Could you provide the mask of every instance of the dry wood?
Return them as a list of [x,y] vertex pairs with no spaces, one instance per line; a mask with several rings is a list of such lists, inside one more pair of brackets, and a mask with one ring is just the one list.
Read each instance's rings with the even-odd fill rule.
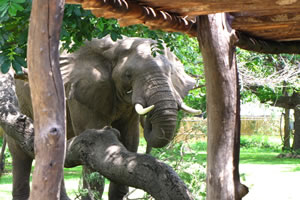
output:
[[[144,24],[150,28],[155,29],[162,29],[168,31],[178,31],[186,33],[190,35],[196,35],[196,29],[193,22],[179,15],[167,12],[147,6],[142,6],[134,2],[128,0],[118,1],[92,0],[86,0],[81,2],[81,4],[84,9],[91,10],[93,14],[97,17],[113,18],[120,19],[119,22],[121,26],[126,26],[136,24]],[[66,3],[73,3],[73,0],[67,0]],[[76,1],[75,3],[80,3]]]
[[300,52],[300,42],[298,41],[294,41],[280,42],[269,40],[260,39],[255,37],[253,37],[242,32],[237,31],[236,34],[238,41],[234,44],[237,46],[241,48],[246,50],[253,51],[261,53],[275,54],[286,53],[295,53],[299,54]]
[[262,11],[265,13],[275,13],[282,10],[288,10],[293,9],[295,10],[300,8],[300,1],[298,0],[293,1],[287,0],[276,0],[278,1],[268,0],[263,1],[257,0],[246,1],[242,0],[221,0],[217,1],[205,0],[188,0],[184,1],[180,0],[159,0],[161,1],[153,0],[140,0],[141,4],[145,4],[152,7],[170,11],[184,15],[196,16],[199,15],[204,15],[223,12],[237,12],[256,11],[254,12]]
[[283,96],[279,97],[273,105],[277,107],[281,107],[287,109],[293,109],[299,105],[300,105],[300,95],[299,95],[296,93],[295,93],[291,96]]
[[29,71],[29,82],[31,89],[31,93],[33,108],[35,133],[35,152],[36,163],[33,175],[32,188],[30,198],[32,200],[40,199],[42,196],[44,200],[53,200],[59,198],[60,189],[60,185],[63,175],[63,169],[65,150],[65,100],[63,84],[59,68],[59,54],[58,49],[60,29],[63,14],[64,4],[63,0],[52,1],[48,0],[42,0],[38,1],[33,1],[30,19],[28,43],[27,56]]
[[207,200],[224,200],[233,199],[237,200],[242,198],[248,191],[244,185],[240,184],[238,168],[239,158],[239,114],[237,75],[234,41],[235,38],[230,26],[227,23],[225,14],[214,14],[216,15],[201,16],[197,19],[198,25],[198,38],[204,62],[207,94],[208,137],[207,158]]
[[294,144],[293,148],[298,151],[300,148],[300,102],[294,109],[294,120],[295,118],[294,127]]

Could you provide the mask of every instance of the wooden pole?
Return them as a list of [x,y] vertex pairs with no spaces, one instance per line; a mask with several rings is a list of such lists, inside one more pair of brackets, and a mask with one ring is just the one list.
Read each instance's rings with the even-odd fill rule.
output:
[[239,105],[235,49],[234,43],[235,38],[230,26],[228,25],[225,14],[214,14],[206,16],[200,16],[197,18],[198,36],[199,43],[204,62],[207,93],[208,132],[207,163],[207,200],[234,200],[241,199],[247,192],[247,188],[240,183],[238,170],[239,156],[239,125]]
[[29,70],[29,81],[33,106],[35,135],[35,153],[36,163],[33,175],[32,188],[30,196],[31,200],[43,199],[44,200],[50,200],[59,199],[60,187],[61,180],[63,176],[63,169],[65,154],[65,98],[63,84],[59,68],[59,53],[58,49],[60,30],[63,16],[64,4],[64,0],[33,0],[30,21],[27,54],[27,59]]
[[294,112],[294,131],[295,129],[294,136],[294,147],[293,145],[294,150],[298,151],[300,148],[300,104],[296,106],[295,105]]

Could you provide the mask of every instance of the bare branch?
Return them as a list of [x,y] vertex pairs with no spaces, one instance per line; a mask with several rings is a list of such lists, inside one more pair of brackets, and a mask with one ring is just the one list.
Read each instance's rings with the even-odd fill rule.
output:
[[296,87],[300,87],[300,65],[289,66],[286,62],[287,61],[283,61],[285,65],[282,69],[271,74],[267,76],[264,75],[260,73],[256,73],[252,71],[251,71],[245,67],[245,63],[240,63],[239,66],[239,73],[241,77],[241,83],[242,87],[250,88],[254,86],[266,86],[270,88],[272,88],[285,87],[282,82],[287,82],[291,84]]

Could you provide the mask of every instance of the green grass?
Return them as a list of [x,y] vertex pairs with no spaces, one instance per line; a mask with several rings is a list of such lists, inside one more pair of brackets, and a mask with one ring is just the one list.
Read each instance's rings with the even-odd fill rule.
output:
[[242,151],[240,155],[240,163],[243,164],[266,164],[270,165],[283,164],[300,164],[300,160],[299,159],[283,158],[277,158],[278,153],[264,152],[255,153]]
[[290,172],[299,172],[300,170],[300,166],[296,166],[298,167],[295,167],[291,169],[290,168]]

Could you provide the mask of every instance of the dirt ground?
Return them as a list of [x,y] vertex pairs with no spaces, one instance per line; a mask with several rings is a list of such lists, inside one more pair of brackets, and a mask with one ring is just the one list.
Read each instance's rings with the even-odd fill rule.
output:
[[293,171],[297,166],[299,169],[300,163],[299,159],[299,165],[270,165],[244,164],[240,164],[240,173],[245,175],[245,181],[241,181],[249,187],[249,193],[242,199],[245,200],[300,200],[300,191],[299,187],[300,175],[300,171]]

